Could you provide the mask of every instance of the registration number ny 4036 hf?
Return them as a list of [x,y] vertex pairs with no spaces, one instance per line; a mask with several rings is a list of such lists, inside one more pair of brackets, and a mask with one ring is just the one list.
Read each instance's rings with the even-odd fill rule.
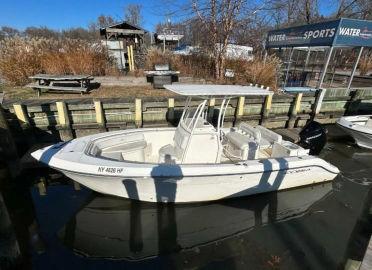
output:
[[99,167],[98,168],[98,172],[101,173],[105,172],[108,173],[115,174],[119,174],[123,172],[123,168],[109,167],[101,166]]

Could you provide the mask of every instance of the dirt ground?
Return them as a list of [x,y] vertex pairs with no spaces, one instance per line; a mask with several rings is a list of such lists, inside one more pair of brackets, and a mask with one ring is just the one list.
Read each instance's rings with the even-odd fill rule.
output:
[[[42,93],[39,99],[61,99],[84,98],[108,98],[131,97],[139,98],[146,97],[168,97],[175,96],[175,94],[167,90],[163,89],[155,89],[151,86],[102,86],[97,89],[90,90],[90,92],[82,95],[80,93],[52,92],[50,91]],[[11,87],[3,86],[0,88],[4,93],[4,100],[12,100],[12,101],[38,98],[36,93],[33,89],[21,87]]]

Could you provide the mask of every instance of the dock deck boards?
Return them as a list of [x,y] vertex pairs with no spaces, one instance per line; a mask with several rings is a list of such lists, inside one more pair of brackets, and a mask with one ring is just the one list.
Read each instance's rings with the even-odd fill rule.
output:
[[291,129],[283,128],[284,129],[279,129],[273,130],[277,133],[281,135],[282,135],[283,139],[287,140],[291,142],[297,142],[299,137],[299,133],[301,130],[301,128],[295,128]]

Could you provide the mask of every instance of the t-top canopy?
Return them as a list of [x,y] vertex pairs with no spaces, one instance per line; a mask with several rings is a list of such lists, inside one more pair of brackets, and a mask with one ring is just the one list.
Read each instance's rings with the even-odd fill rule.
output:
[[221,85],[189,84],[173,84],[171,85],[164,85],[164,88],[173,92],[180,95],[189,96],[218,96],[222,97],[227,96],[264,96],[269,95],[274,93],[271,91],[254,86],[229,85]]
[[266,48],[295,47],[300,47],[304,46],[308,47],[317,46],[363,47],[372,47],[372,21],[368,20],[361,20],[341,18],[337,20],[312,24],[293,27],[269,31],[265,44]]

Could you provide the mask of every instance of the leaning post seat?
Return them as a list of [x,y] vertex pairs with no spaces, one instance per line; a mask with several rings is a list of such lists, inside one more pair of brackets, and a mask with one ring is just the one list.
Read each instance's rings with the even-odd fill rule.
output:
[[173,140],[173,144],[168,144],[164,146],[159,149],[159,163],[163,163],[172,161],[174,163],[180,163],[182,159],[185,150],[187,146],[188,140],[190,136],[190,132],[187,131],[183,126],[184,125],[179,125],[176,130],[174,136]]
[[187,119],[179,124],[175,132],[173,140],[173,144],[169,144],[164,146],[159,149],[159,163],[183,163],[187,164],[206,163],[219,163],[218,154],[219,142],[216,130],[211,124],[207,122],[201,117],[195,120],[195,129],[188,128],[188,124],[192,124],[191,120]]
[[237,130],[234,130],[226,134],[225,136],[228,142],[225,154],[236,157],[242,160],[253,159],[258,159],[258,153],[261,136],[260,132],[253,127],[245,123],[242,123]]
[[266,149],[272,146],[275,142],[280,144],[282,141],[282,136],[262,126],[256,126],[255,129],[256,129],[260,132],[261,136],[260,145],[260,149]]
[[250,124],[245,123],[241,123],[239,127],[240,130],[245,134],[249,135],[249,136],[254,138],[258,143],[261,141],[261,132],[254,127],[249,125]]

